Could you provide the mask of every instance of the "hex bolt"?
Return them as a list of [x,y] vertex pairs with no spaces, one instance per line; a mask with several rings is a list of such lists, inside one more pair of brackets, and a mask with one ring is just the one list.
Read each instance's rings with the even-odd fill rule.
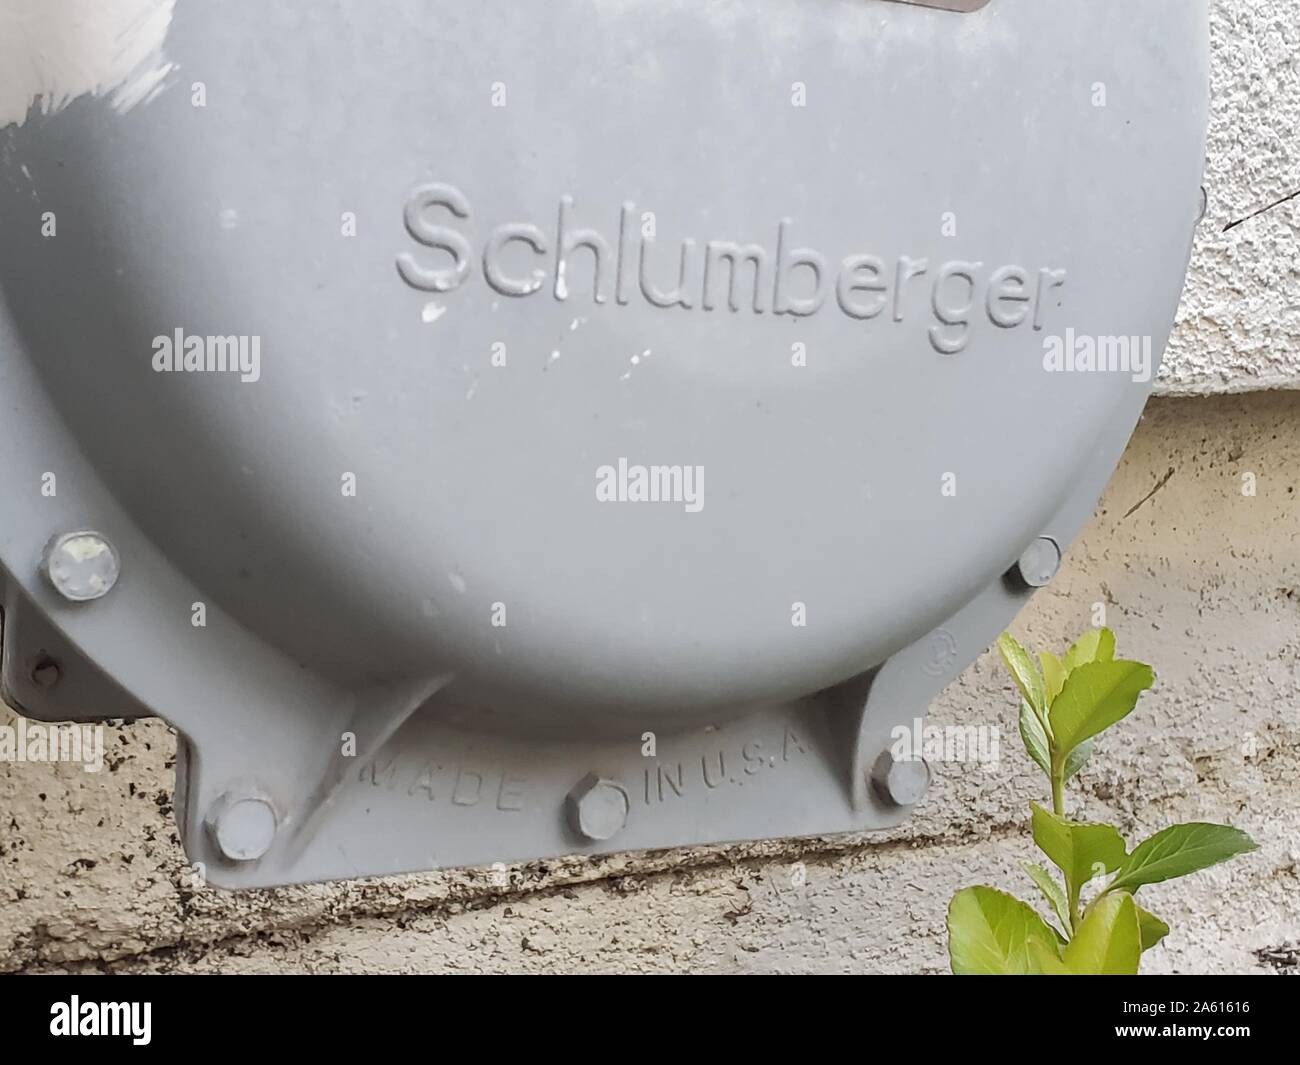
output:
[[1039,588],[1047,586],[1058,572],[1062,561],[1062,552],[1056,541],[1049,537],[1040,536],[1024,550],[1015,567],[1016,575],[1022,583],[1030,588]]
[[566,799],[568,817],[573,829],[590,841],[603,841],[612,837],[624,827],[630,808],[630,801],[625,789],[617,782],[588,774],[571,790]]
[[119,557],[111,542],[100,533],[90,530],[81,530],[57,535],[46,546],[40,568],[42,573],[55,590],[65,599],[72,602],[92,601],[108,594],[117,582],[120,571]]
[[218,798],[210,808],[205,823],[208,834],[222,856],[232,862],[253,862],[263,857],[270,849],[278,828],[278,818],[270,800],[259,794],[248,792],[239,793],[230,791]]
[[877,759],[871,771],[871,782],[877,794],[885,801],[894,806],[903,807],[913,806],[922,798],[928,788],[931,778],[931,772],[928,763],[922,759],[908,760],[896,759],[891,751],[885,750]]

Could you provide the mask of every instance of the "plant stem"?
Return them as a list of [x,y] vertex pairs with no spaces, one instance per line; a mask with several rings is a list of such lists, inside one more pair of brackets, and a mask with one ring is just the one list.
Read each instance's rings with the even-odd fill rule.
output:
[[[1052,799],[1053,813],[1059,817],[1065,818],[1064,791],[1065,775],[1064,760],[1053,748],[1050,753]],[[1071,939],[1080,922],[1079,904],[1082,885],[1075,885],[1069,876],[1065,876],[1066,881],[1070,926],[1067,931]],[[1054,742],[1049,739],[1049,743],[1054,747]]]

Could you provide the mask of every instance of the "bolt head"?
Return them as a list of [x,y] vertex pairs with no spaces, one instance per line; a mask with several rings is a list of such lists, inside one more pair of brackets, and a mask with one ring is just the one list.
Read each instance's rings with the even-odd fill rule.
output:
[[622,829],[629,813],[630,801],[627,792],[620,783],[588,774],[570,792],[565,801],[570,825],[583,837],[592,841],[608,840]]
[[931,781],[931,772],[928,763],[922,759],[910,760],[896,760],[892,752],[886,751],[880,755],[872,769],[871,780],[876,793],[885,801],[892,805],[902,807],[913,806],[923,797]]
[[83,602],[98,599],[109,593],[117,582],[120,570],[119,558],[113,545],[100,533],[88,529],[60,534],[52,539],[45,549],[40,570],[54,589],[65,599],[72,602]]
[[33,664],[30,675],[33,684],[38,687],[47,689],[52,687],[60,681],[61,673],[59,665],[55,660],[47,656],[42,656]]
[[278,828],[278,819],[274,808],[269,799],[257,794],[226,792],[210,808],[205,824],[210,838],[223,857],[232,862],[251,862],[260,859],[270,850]]
[[1018,560],[1016,570],[1017,574],[1024,584],[1031,588],[1039,588],[1047,586],[1058,572],[1062,561],[1062,552],[1056,541],[1048,537],[1039,537],[1028,546]]

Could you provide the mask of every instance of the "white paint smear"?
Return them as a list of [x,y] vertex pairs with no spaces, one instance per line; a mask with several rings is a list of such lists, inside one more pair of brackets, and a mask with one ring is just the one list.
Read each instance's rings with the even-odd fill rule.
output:
[[165,59],[162,50],[176,0],[0,0],[0,128],[23,123],[34,105],[43,114],[56,113],[82,95],[105,97],[118,114],[152,98],[174,66]]

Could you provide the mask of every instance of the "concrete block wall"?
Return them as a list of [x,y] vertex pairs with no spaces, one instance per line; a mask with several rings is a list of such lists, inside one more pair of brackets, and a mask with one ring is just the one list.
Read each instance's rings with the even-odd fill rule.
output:
[[[1209,202],[1177,327],[1154,398],[1103,500],[1059,577],[1017,620],[1013,630],[1033,645],[1063,647],[1103,606],[1124,654],[1153,663],[1158,686],[1104,742],[1075,789],[1078,815],[1113,820],[1132,839],[1176,820],[1222,820],[1244,827],[1262,845],[1258,852],[1180,883],[1144,889],[1144,904],[1171,923],[1173,934],[1145,960],[1147,971],[1300,973],[1300,390],[1300,197],[1224,229],[1300,189],[1300,30],[1292,0],[1221,0],[1214,6],[1214,108],[1206,182]],[[947,969],[943,914],[954,890],[982,881],[1033,897],[1017,862],[1031,856],[1026,803],[1043,795],[1042,781],[1019,747],[1012,687],[991,655],[984,655],[932,708],[932,723],[1001,726],[1001,764],[940,763],[932,791],[907,826],[888,834],[545,862],[511,868],[504,883],[474,870],[232,895],[194,883],[178,843],[171,802],[175,736],[157,720],[109,726],[106,770],[0,762],[0,971],[839,971],[940,972]]]

